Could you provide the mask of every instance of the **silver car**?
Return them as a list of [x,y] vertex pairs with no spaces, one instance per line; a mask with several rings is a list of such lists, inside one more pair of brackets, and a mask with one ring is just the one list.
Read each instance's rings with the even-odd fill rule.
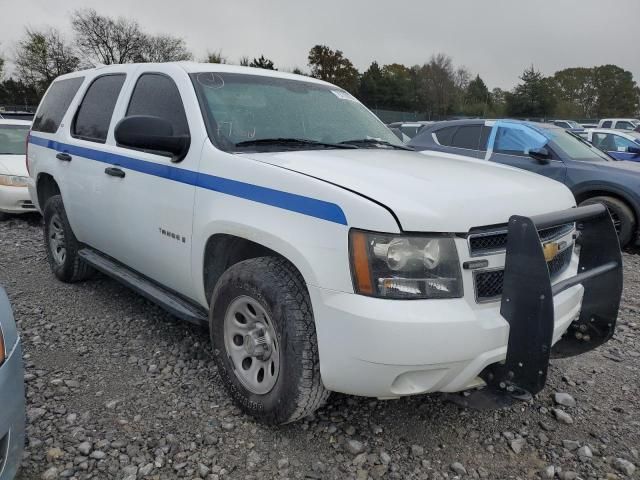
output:
[[0,480],[10,480],[14,478],[21,462],[24,444],[25,426],[25,409],[24,378],[21,345],[9,300],[4,290],[0,287]]

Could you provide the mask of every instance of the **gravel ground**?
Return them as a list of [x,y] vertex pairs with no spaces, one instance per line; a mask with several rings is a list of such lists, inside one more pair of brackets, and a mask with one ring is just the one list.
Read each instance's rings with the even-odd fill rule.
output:
[[552,363],[547,388],[532,401],[493,411],[467,410],[447,401],[439,394],[388,401],[333,394],[327,406],[306,420],[279,428],[263,427],[234,407],[222,386],[212,359],[207,332],[176,319],[115,282],[104,277],[71,286],[55,280],[46,263],[39,216],[0,222],[0,282],[9,291],[24,344],[27,387],[28,440],[20,479],[150,479],[197,478],[204,479],[411,479],[478,478],[501,479],[550,478],[566,479],[640,478],[640,401],[640,321],[640,256],[625,254],[625,290],[617,334],[607,345],[586,355]]

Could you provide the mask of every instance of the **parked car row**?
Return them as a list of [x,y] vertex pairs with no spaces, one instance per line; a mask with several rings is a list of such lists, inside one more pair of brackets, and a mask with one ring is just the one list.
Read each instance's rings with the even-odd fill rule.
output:
[[36,210],[31,200],[27,187],[28,174],[25,160],[26,142],[31,122],[19,120],[5,120],[0,120],[0,220],[8,214],[18,214]]
[[[602,203],[610,210],[622,247],[638,240],[638,225],[637,220],[640,216],[640,163],[628,161],[619,161],[569,131],[551,124],[506,120],[461,120],[435,123],[423,129],[407,144],[420,152],[438,152],[473,158],[515,167],[546,176],[564,184],[570,189],[579,205]],[[630,156],[636,153],[633,147],[631,151],[619,152]],[[593,132],[589,131],[591,138],[600,139]],[[597,130],[605,133],[618,134],[609,130]]]

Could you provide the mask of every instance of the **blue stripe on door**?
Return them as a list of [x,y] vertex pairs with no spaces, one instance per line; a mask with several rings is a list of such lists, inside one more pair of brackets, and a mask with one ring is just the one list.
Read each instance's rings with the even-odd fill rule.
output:
[[30,134],[29,143],[77,156],[178,182],[268,205],[347,226],[347,219],[342,209],[336,204],[313,198],[221,177],[201,173],[117,154],[63,143],[35,136]]

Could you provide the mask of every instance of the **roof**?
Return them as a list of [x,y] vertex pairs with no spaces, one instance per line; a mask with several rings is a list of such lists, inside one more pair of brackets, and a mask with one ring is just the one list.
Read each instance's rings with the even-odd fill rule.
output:
[[151,70],[155,67],[164,66],[176,66],[188,73],[215,72],[224,73],[233,73],[262,76],[287,79],[327,85],[333,85],[329,83],[315,78],[302,75],[259,68],[223,64],[209,63],[203,63],[187,61],[183,62],[149,63],[141,63],[121,64],[101,66],[83,70],[79,70],[62,76],[59,78],[68,78],[100,72],[105,73],[116,70],[122,72],[132,71],[142,66],[147,70]]
[[7,119],[0,119],[0,125],[19,125],[30,126],[32,122],[30,121],[21,120]]

